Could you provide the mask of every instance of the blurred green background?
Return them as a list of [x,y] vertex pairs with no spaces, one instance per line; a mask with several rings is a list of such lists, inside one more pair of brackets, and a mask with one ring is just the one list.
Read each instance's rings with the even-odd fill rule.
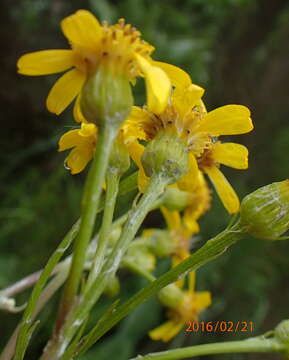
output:
[[[1,167],[0,288],[42,267],[53,249],[79,215],[79,203],[85,174],[71,176],[63,167],[64,154],[57,153],[57,139],[71,127],[71,108],[58,118],[45,110],[45,99],[49,89],[55,80],[54,76],[35,78],[17,75],[15,63],[22,53],[43,49],[68,47],[59,27],[60,20],[79,8],[91,9],[99,19],[113,22],[122,16],[142,31],[144,39],[156,46],[154,58],[181,66],[190,73],[194,82],[206,88],[205,100],[208,110],[230,103],[243,104],[251,109],[255,127],[252,133],[238,137],[237,141],[247,145],[250,150],[250,167],[246,172],[223,169],[241,197],[260,186],[288,178],[289,127],[289,1],[283,0],[174,0],[85,0],[19,0],[15,2],[1,0],[0,40],[1,44],[0,71],[1,116],[2,120],[0,161]],[[212,291],[214,304],[206,313],[206,320],[254,321],[254,336],[273,328],[280,320],[289,317],[289,242],[265,242],[248,238],[232,248],[220,259],[199,270],[198,289]],[[135,311],[81,359],[125,360],[134,355],[186,345],[243,338],[252,334],[210,334],[186,335],[182,332],[172,343],[151,342],[145,333],[165,320],[164,311],[154,298]],[[200,239],[205,240],[224,228],[228,218],[218,199],[214,197],[212,209],[201,221],[202,229]],[[27,357],[32,360],[37,359],[49,334],[58,299],[54,299],[51,305],[46,308]],[[126,298],[146,284],[145,280],[124,272],[121,276],[122,297]],[[4,345],[20,317],[14,314],[0,313],[0,343]],[[278,355],[246,355],[205,356],[203,359],[279,359]],[[146,226],[160,226],[161,216],[150,216]],[[104,306],[105,300],[98,307],[93,315],[95,319]],[[144,97],[139,87],[137,101],[141,102]],[[27,293],[17,298],[20,304],[25,300]]]

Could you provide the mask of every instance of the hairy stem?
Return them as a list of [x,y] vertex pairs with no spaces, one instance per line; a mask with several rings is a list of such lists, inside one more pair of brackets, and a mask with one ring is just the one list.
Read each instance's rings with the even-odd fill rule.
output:
[[107,188],[106,192],[105,201],[104,211],[103,215],[101,228],[99,234],[98,242],[96,252],[93,261],[92,267],[88,277],[86,288],[89,288],[99,273],[102,266],[108,244],[109,233],[111,230],[111,226],[117,197],[120,179],[118,174],[116,174],[108,169],[106,177],[106,184]]
[[69,310],[73,304],[78,290],[82,275],[87,247],[92,235],[93,230],[103,183],[104,183],[105,174],[108,164],[110,152],[114,137],[114,132],[105,128],[100,128],[98,138],[94,159],[86,181],[82,202],[82,209],[81,222],[79,232],[75,242],[72,262],[68,279],[65,286],[60,306],[57,328],[60,328]]
[[[107,259],[100,273],[86,292],[75,309],[68,316],[62,331],[57,338],[63,341],[58,340],[58,344],[54,343],[53,348],[49,353],[49,360],[53,360],[60,359],[65,350],[63,343],[69,345],[69,343],[85,319],[92,307],[100,297],[104,290],[108,280],[115,274],[119,266],[123,256],[138,230],[147,214],[151,210],[152,206],[164,190],[167,180],[159,176],[155,176],[151,181],[147,189],[136,206],[132,208],[125,224],[121,235],[117,243]],[[42,360],[47,359],[43,357]]]
[[[243,237],[242,232],[239,227],[239,222],[231,228],[225,230],[210,240],[201,248],[176,266],[149,284],[149,285],[138,292],[126,302],[122,304],[117,308],[115,310],[98,329],[94,329],[94,343],[115,325],[137,307],[144,302],[150,297],[158,293],[161,289],[169,284],[177,281],[184,277],[188,272],[197,270],[198,268],[223,254],[230,246]],[[79,353],[83,353],[81,349]]]

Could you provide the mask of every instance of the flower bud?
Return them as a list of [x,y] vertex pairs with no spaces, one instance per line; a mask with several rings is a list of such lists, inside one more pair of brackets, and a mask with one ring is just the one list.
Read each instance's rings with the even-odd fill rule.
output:
[[109,280],[104,291],[105,295],[109,297],[114,297],[119,294],[120,288],[120,284],[119,279],[115,276],[114,276],[109,279]]
[[149,249],[152,253],[159,257],[163,257],[170,256],[175,250],[175,243],[173,238],[169,232],[164,230],[156,230],[149,233],[147,240]]
[[119,227],[112,229],[112,230],[109,235],[109,245],[112,247],[114,247],[118,240],[120,236],[122,231],[122,227],[120,225]]
[[95,123],[99,127],[107,125],[115,130],[117,130],[130,113],[133,102],[133,99],[130,85],[128,79],[120,73],[114,73],[108,68],[102,65],[95,73],[88,77],[88,79],[83,87],[81,94],[81,109],[83,114],[87,121]]
[[129,169],[130,165],[130,159],[128,151],[126,146],[125,146],[120,134],[115,140],[110,154],[109,167],[108,165],[109,170],[113,172],[118,174],[120,176],[122,175]]
[[158,294],[158,298],[161,303],[165,306],[171,308],[177,308],[182,301],[184,296],[183,293],[180,288],[178,288],[175,284],[171,284],[161,289]]
[[[140,246],[142,247],[135,247],[129,248],[126,255],[124,259],[124,264],[123,262],[124,267],[130,267],[129,265],[127,266],[127,264],[131,263],[142,269],[146,271],[152,271],[155,267],[155,261],[156,263],[155,256],[150,252],[149,252],[145,246]],[[125,261],[127,260],[128,262]]]
[[150,177],[156,174],[164,176],[169,179],[170,183],[174,183],[186,173],[188,169],[188,154],[184,143],[174,131],[161,131],[147,146],[142,156],[142,162],[146,175]]
[[289,180],[285,180],[285,181],[273,183],[258,189],[244,198],[241,204],[240,214],[241,218],[241,225],[247,233],[257,238],[262,239],[275,240],[289,229]]
[[177,188],[168,187],[166,189],[162,199],[162,203],[168,210],[173,211],[182,211],[187,207],[188,207],[192,200],[192,196],[190,193],[180,190]]

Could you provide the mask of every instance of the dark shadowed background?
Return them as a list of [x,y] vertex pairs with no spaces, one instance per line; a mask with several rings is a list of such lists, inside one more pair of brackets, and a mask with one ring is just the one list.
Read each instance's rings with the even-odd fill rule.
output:
[[[181,66],[190,73],[194,82],[206,88],[205,100],[208,110],[227,104],[243,104],[251,108],[255,129],[252,133],[238,137],[238,141],[248,146],[250,153],[250,166],[247,171],[223,170],[241,197],[265,184],[286,179],[289,173],[288,161],[289,145],[289,2],[285,0],[210,0],[155,1],[143,0],[70,0],[19,0],[15,2],[2,0],[0,16],[0,47],[1,147],[0,157],[1,165],[0,287],[4,287],[44,265],[53,249],[79,215],[79,203],[85,174],[71,176],[63,167],[64,154],[57,153],[57,139],[72,126],[71,108],[58,118],[45,110],[45,98],[56,77],[25,77],[16,74],[16,60],[22,53],[51,48],[67,48],[67,44],[58,24],[62,18],[80,8],[91,9],[99,19],[114,22],[120,17],[124,17],[142,31],[144,39],[156,46],[154,58]],[[289,242],[267,242],[248,238],[229,250],[226,255],[198,271],[198,288],[212,291],[213,305],[205,315],[206,320],[254,321],[254,336],[273,328],[281,319],[289,318]],[[125,360],[134,355],[186,345],[243,338],[252,335],[247,333],[186,335],[182,333],[170,343],[151,342],[145,333],[165,320],[164,311],[154,298],[135,311],[81,359]],[[57,296],[44,312],[26,359],[37,359],[50,331],[57,301]],[[212,209],[201,221],[202,228],[200,239],[204,241],[224,228],[228,218],[218,199],[214,197]],[[121,276],[122,298],[127,297],[146,284],[145,280],[124,272]],[[21,315],[0,313],[0,343],[4,345]],[[280,359],[277,355],[243,355],[206,356],[204,359]],[[161,216],[151,215],[147,221],[147,226],[161,226]],[[107,299],[103,299],[93,315],[95,322]],[[140,85],[136,90],[139,104],[143,101],[143,89]],[[26,300],[27,293],[16,298],[20,305]]]

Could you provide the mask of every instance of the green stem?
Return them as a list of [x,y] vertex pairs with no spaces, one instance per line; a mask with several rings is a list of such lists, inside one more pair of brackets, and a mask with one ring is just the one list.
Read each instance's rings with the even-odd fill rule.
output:
[[142,276],[151,282],[155,280],[156,279],[155,276],[146,270],[141,268],[135,263],[132,261],[125,259],[122,260],[122,265],[123,265],[127,268],[133,272]]
[[82,211],[81,222],[79,232],[75,242],[73,256],[70,271],[63,294],[59,312],[58,324],[57,327],[60,327],[67,313],[71,307],[75,299],[79,286],[81,280],[87,247],[93,231],[100,197],[106,171],[108,164],[111,147],[114,139],[114,132],[106,128],[100,128],[94,158],[86,182],[82,202]]
[[160,289],[161,289],[169,284],[177,281],[184,277],[188,272],[197,270],[198,268],[223,254],[230,246],[243,237],[242,232],[239,227],[239,222],[232,227],[223,231],[215,237],[207,241],[205,245],[197,251],[176,266],[161,276],[137,293],[127,301],[121,305],[107,318],[105,323],[96,331],[96,328],[94,331],[95,335],[94,342],[98,340],[108,331],[122,319],[138,306],[144,302],[150,297],[158,293]]
[[90,272],[88,278],[86,286],[87,289],[91,286],[96,277],[99,273],[103,263],[104,258],[108,243],[109,233],[111,230],[112,221],[119,187],[120,176],[109,169],[106,176],[106,185],[107,187],[105,199],[105,204],[101,227],[98,240],[96,252],[93,261],[92,267]]
[[[84,321],[88,313],[99,298],[103,292],[109,278],[114,276],[127,249],[130,243],[134,238],[144,219],[157,199],[162,193],[167,184],[167,180],[160,176],[152,177],[147,189],[136,206],[131,209],[119,240],[107,259],[107,260],[103,267],[101,272],[94,281],[75,310],[70,314],[69,314],[61,337],[68,344],[74,335],[78,328]],[[75,326],[76,323],[78,327]]]
[[31,329],[33,317],[33,312],[34,312],[43,289],[49,278],[53,270],[57,264],[64,253],[70,245],[74,239],[78,231],[79,225],[78,221],[71,229],[64,238],[60,244],[54,252],[48,261],[37,282],[33,289],[33,290],[26,307],[20,324],[19,331],[17,338],[16,348],[15,353],[15,360],[22,360],[25,354],[26,349],[28,345],[29,337],[29,330]]
[[239,341],[226,342],[209,344],[199,345],[177,349],[154,353],[143,356],[139,355],[131,360],[171,360],[184,359],[204,355],[216,354],[235,353],[260,352],[281,352],[285,349],[284,345],[279,343],[274,339],[250,338],[250,339]]

